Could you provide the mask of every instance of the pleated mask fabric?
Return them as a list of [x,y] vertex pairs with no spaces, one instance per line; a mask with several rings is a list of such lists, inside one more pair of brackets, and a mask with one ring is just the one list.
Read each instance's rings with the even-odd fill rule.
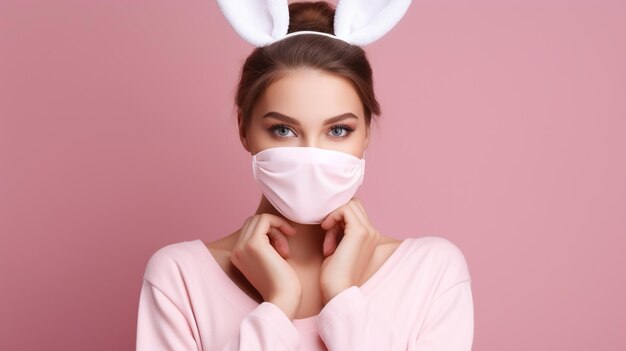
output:
[[265,197],[282,215],[295,222],[305,224],[318,224],[331,212],[347,203],[355,194],[357,190],[364,180],[365,160],[348,153],[315,147],[273,147],[261,151],[252,156],[252,163],[253,175]]

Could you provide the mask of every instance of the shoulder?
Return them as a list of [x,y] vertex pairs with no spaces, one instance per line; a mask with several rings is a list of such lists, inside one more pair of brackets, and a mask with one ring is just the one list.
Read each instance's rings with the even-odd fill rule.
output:
[[410,241],[410,245],[413,251],[416,251],[422,254],[426,254],[430,256],[434,259],[449,263],[466,264],[465,256],[460,247],[450,240],[440,236],[423,236],[421,237],[413,237],[405,239]]
[[152,253],[147,262],[143,278],[149,282],[156,286],[165,286],[183,282],[185,272],[194,266],[193,262],[196,256],[192,247],[195,243],[191,241],[182,241],[180,242],[172,243],[159,248]]
[[454,243],[450,240],[446,238],[438,236],[407,237],[408,252],[407,259],[411,261],[411,265],[414,269],[427,272],[431,275],[436,276],[441,286],[446,287],[452,286],[463,281],[471,280],[468,263],[463,251]]

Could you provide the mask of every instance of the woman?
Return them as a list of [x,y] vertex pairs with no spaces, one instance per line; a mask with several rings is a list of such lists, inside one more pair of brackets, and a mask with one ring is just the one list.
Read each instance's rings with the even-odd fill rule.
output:
[[[470,350],[473,336],[473,311],[469,272],[463,254],[454,244],[443,238],[431,236],[400,240],[381,234],[369,220],[364,205],[352,195],[362,180],[365,154],[369,139],[371,117],[381,113],[372,87],[372,72],[364,52],[360,47],[323,35],[302,34],[293,36],[254,50],[244,64],[236,96],[240,141],[253,158],[254,174],[263,192],[258,208],[236,231],[217,240],[206,243],[199,239],[172,244],[157,250],[149,260],[144,277],[139,306],[137,340],[137,350]],[[290,4],[289,32],[312,31],[333,34],[334,8],[324,2]],[[345,196],[339,203],[331,195],[328,201],[306,201],[312,198],[320,199],[324,192]],[[349,175],[342,179],[337,168],[349,169]],[[330,188],[324,181],[336,182]]]

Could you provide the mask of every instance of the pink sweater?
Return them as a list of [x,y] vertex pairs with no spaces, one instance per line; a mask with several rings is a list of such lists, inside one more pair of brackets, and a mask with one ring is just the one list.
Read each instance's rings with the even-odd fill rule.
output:
[[201,239],[170,244],[157,250],[149,260],[145,272],[139,300],[136,347],[138,351],[177,350],[273,350],[373,350],[460,351],[471,350],[474,326],[471,281],[465,258],[459,248],[445,238],[433,236],[405,239],[381,267],[362,286],[353,286],[340,293],[327,303],[318,315],[307,318],[291,320],[274,304],[266,302],[259,304],[242,291],[224,272]]

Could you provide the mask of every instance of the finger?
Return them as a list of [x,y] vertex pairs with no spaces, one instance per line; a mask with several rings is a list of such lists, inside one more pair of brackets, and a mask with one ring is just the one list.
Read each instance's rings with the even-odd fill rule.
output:
[[250,216],[245,220],[236,243],[233,249],[233,254],[231,257],[231,261],[238,269],[239,267],[238,263],[241,259],[241,255],[245,255],[246,248],[253,231],[254,225],[257,219],[256,216]]
[[357,215],[360,215],[363,222],[366,227],[369,234],[371,234],[370,237],[372,237],[376,238],[377,243],[379,239],[378,237],[378,233],[372,224],[368,217],[363,205],[362,204],[357,198],[353,198],[354,201],[352,201],[353,207],[358,208]]
[[323,243],[323,253],[325,257],[327,257],[334,253],[338,244],[338,236],[343,230],[345,226],[343,222],[341,213],[343,206],[334,211],[327,215],[320,225],[326,231]]
[[256,227],[256,223],[258,220],[258,216],[252,216],[248,218],[244,224],[244,228],[242,228],[239,239],[240,242],[245,242],[249,240],[254,230],[252,230]]
[[[352,257],[352,261],[356,261],[358,258],[365,242],[365,236],[360,232],[366,232],[367,230],[360,221],[350,206],[346,206],[342,212],[346,227],[342,234],[343,234],[337,244],[336,251],[340,251],[347,257]],[[357,262],[350,262],[353,264]],[[358,234],[360,235],[353,235]]]
[[369,222],[366,216],[363,212],[361,207],[355,202],[357,201],[351,201],[347,204],[352,210],[355,215],[359,220],[362,225],[369,229]]
[[263,214],[264,218],[266,218],[269,222],[269,226],[277,229],[281,232],[286,235],[292,236],[296,234],[296,229],[287,221],[281,217],[271,214]]
[[340,244],[344,236],[344,232],[342,231],[340,231],[337,237],[337,247]]
[[[346,225],[346,230],[356,229],[360,227],[365,228],[365,226],[353,208],[351,203],[349,202],[345,207],[344,211],[342,212],[343,214],[343,218]],[[347,234],[349,233],[344,233]]]
[[273,246],[280,255],[284,258],[288,258],[290,253],[289,250],[289,246],[285,235],[275,228],[271,228],[267,235],[274,244]]
[[338,236],[340,231],[338,226],[335,226],[326,232],[325,235],[323,243],[323,253],[325,257],[329,256],[334,253],[338,243]]
[[352,201],[349,204],[349,209],[345,211],[347,219],[353,216],[360,221],[358,230],[361,235],[353,236],[356,240],[350,240],[351,245],[344,245],[341,247],[347,247],[343,250],[350,251],[357,255],[356,258],[358,265],[363,265],[365,261],[369,260],[370,254],[367,254],[375,247],[375,243],[371,240],[375,238],[375,232],[369,223],[370,222],[360,222],[366,219],[361,212],[361,209],[356,202]]
[[343,218],[342,212],[343,212],[346,205],[344,205],[329,213],[320,224],[323,229],[328,230],[339,223],[341,223]]
[[364,207],[359,199],[355,197],[353,200],[354,204],[360,209],[360,211],[364,217],[365,218],[365,222],[370,223],[371,223],[369,217],[366,212]]
[[274,243],[273,248],[284,258],[288,257],[290,252],[289,251],[288,242],[285,235],[294,235],[296,231],[288,222],[281,217],[266,213],[258,216],[259,218],[257,225],[257,228],[255,228],[253,236],[258,237],[265,237],[271,244]]
[[327,256],[333,254],[338,250],[340,250],[346,254],[350,255],[357,251],[361,244],[357,239],[351,244],[342,244],[344,236],[346,235],[348,230],[358,230],[362,225],[351,207],[348,204],[330,214],[326,225],[332,225],[328,230],[323,242],[323,253]]

